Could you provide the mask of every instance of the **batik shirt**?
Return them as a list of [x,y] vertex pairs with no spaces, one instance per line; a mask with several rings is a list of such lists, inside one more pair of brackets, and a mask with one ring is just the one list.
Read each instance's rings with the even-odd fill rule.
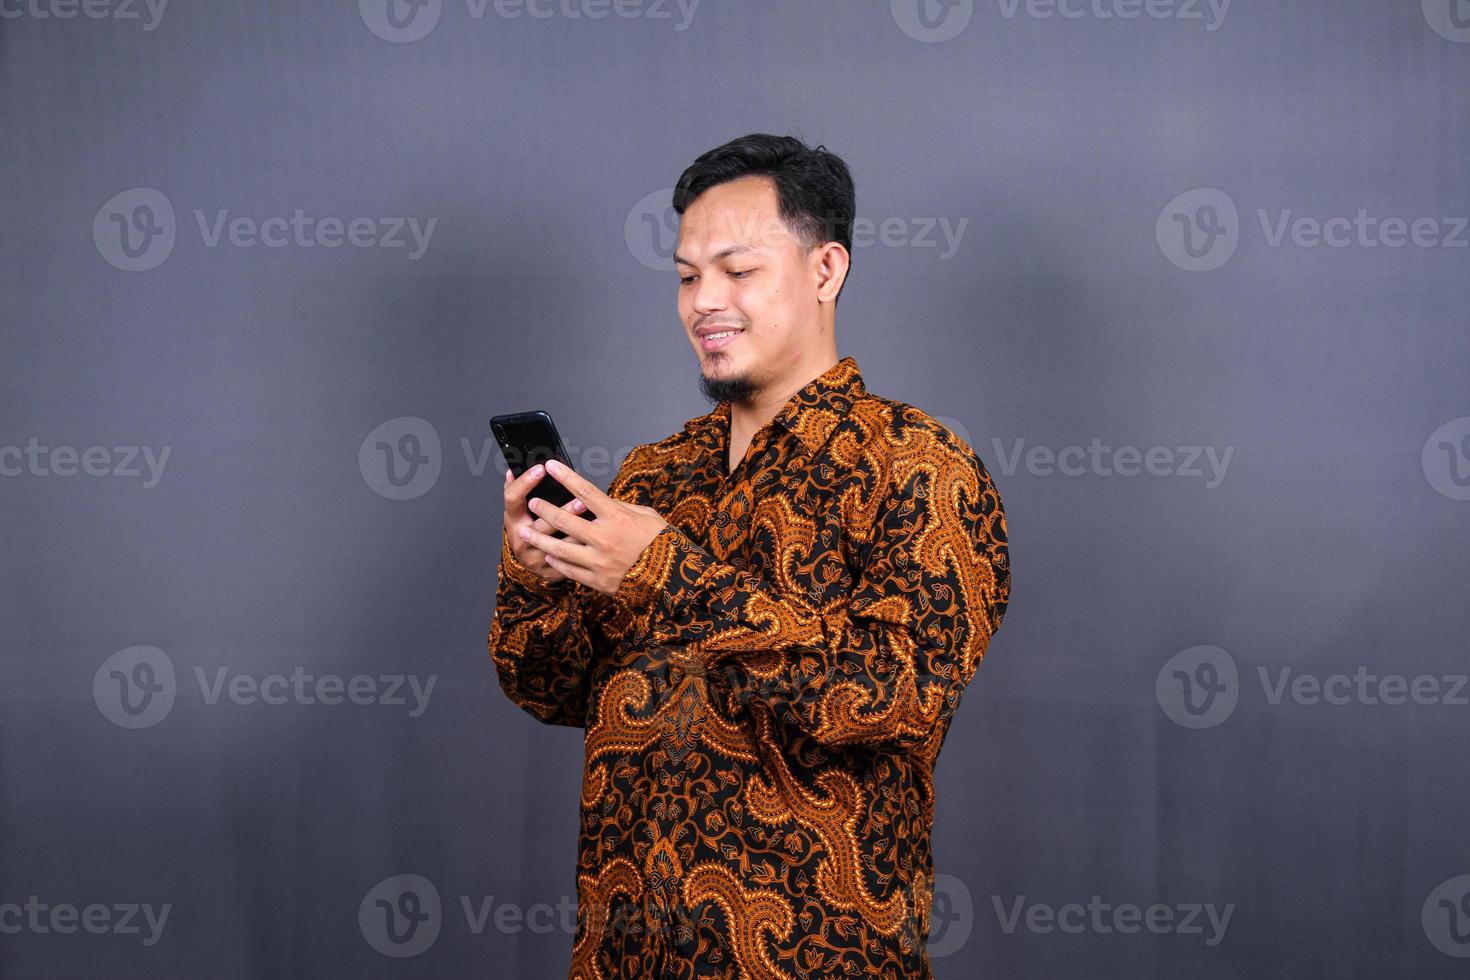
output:
[[1005,613],[1011,582],[1002,499],[973,448],[921,409],[867,392],[855,359],[847,356],[801,389],[755,434],[738,468],[729,471],[730,403],[685,423],[681,432],[630,452],[608,490],[610,497],[654,508],[668,523],[645,548],[611,596],[569,580],[549,584],[516,559],[503,532],[496,610],[487,642],[503,689],[514,702],[545,723],[585,727],[572,978],[693,978],[930,977],[926,948],[934,867],[930,852],[935,762],[956,709]]

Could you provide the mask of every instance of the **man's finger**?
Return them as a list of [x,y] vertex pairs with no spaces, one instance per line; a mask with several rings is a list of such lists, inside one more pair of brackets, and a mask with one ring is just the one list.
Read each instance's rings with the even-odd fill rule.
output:
[[612,500],[597,487],[582,477],[569,467],[557,460],[548,460],[546,465],[548,473],[572,493],[583,500],[594,514],[599,514],[598,505]]
[[[582,512],[583,506],[579,498],[575,498],[562,506],[561,511],[577,514]],[[530,525],[532,528],[543,533],[549,533],[552,529],[551,525],[543,518],[537,517]]]
[[530,491],[547,477],[543,466],[542,473],[538,475],[534,474],[535,467],[530,467],[518,476],[508,482],[505,488],[505,495],[508,503],[524,508],[529,498]]
[[[596,554],[591,548],[570,537],[559,539],[528,527],[524,539],[547,555],[561,560],[556,569],[563,572],[562,564],[583,565]],[[581,519],[577,519],[579,523],[584,523]]]
[[587,533],[593,523],[575,515],[566,509],[553,507],[542,500],[533,498],[536,505],[534,509],[529,506],[532,502],[528,501],[528,509],[552,527],[563,531],[580,543],[588,543]]
[[546,559],[548,566],[559,572],[568,579],[592,588],[594,579],[592,570],[575,564],[564,559],[560,559],[547,554]]

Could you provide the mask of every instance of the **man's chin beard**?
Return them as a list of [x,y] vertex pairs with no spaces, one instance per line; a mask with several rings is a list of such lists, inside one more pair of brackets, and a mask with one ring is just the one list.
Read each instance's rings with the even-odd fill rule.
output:
[[711,379],[701,372],[699,378],[700,389],[705,398],[712,403],[717,404],[722,401],[728,400],[735,404],[743,404],[749,402],[758,391],[758,386],[746,376],[737,376],[729,378]]

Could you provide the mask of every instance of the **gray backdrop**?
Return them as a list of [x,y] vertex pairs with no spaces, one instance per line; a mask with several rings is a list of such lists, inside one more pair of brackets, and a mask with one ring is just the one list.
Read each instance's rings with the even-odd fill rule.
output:
[[564,974],[571,944],[580,733],[540,725],[501,695],[485,645],[494,599],[503,465],[486,431],[489,414],[543,407],[559,421],[578,466],[604,488],[626,452],[707,410],[675,311],[667,189],[697,153],[748,131],[790,132],[843,154],[855,173],[861,222],[837,335],[873,390],[936,414],[978,449],[1006,503],[1014,566],[1012,606],[950,734],[937,774],[935,972],[943,978],[1453,977],[1470,968],[1470,711],[1465,684],[1470,531],[1470,231],[1470,1],[1267,2],[1184,0],[765,2],[726,0],[453,0],[235,4],[197,0],[0,0],[4,355],[0,407],[4,669],[0,695],[0,976],[9,977],[550,977]]

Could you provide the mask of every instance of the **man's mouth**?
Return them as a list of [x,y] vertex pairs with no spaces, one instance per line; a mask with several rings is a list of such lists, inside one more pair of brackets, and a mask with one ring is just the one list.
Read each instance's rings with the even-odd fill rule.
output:
[[744,330],[738,329],[728,329],[704,334],[700,339],[701,349],[707,352],[722,349],[734,340]]

